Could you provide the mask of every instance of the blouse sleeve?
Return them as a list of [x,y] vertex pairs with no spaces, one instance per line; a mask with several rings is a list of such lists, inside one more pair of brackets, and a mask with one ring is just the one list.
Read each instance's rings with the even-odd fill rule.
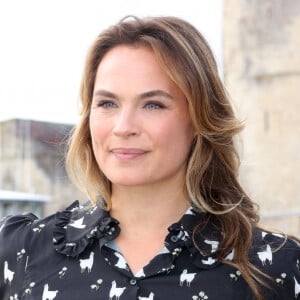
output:
[[269,267],[272,271],[271,273],[274,280],[270,286],[275,290],[275,294],[273,299],[300,299],[300,245],[298,242],[291,239],[288,239],[283,247],[279,250],[274,252],[272,256],[267,257],[267,255],[263,252],[259,253],[261,261],[264,261],[265,269]]
[[[281,298],[284,299],[300,299],[300,243],[293,240],[288,240],[286,246],[285,245],[286,254],[281,257],[281,259],[283,266],[282,271],[276,279],[276,283],[280,285],[284,285],[287,278],[287,287],[285,297],[290,294],[290,298]],[[287,262],[290,262],[289,268],[287,265]]]
[[0,222],[0,299],[20,299],[22,291],[24,275],[28,258],[28,243],[30,236],[31,224],[37,217],[31,214],[24,215],[21,215],[3,218]]

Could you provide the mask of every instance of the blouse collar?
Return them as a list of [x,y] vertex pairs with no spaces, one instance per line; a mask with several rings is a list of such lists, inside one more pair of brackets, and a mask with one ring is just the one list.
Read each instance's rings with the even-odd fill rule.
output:
[[[53,243],[57,252],[68,256],[75,257],[79,255],[86,249],[91,246],[94,242],[99,241],[100,247],[106,244],[109,240],[113,240],[117,237],[120,231],[119,222],[110,216],[108,212],[92,204],[81,206],[77,200],[73,204],[63,211],[56,214],[56,219],[53,234]],[[181,252],[182,248],[186,247],[191,254],[194,264],[199,267],[206,269],[214,267],[219,263],[215,255],[215,253],[221,240],[221,234],[210,225],[201,226],[201,234],[195,234],[193,233],[196,226],[200,226],[204,219],[204,214],[198,212],[191,206],[179,221],[173,224],[168,228],[169,232],[165,240],[165,247],[172,253],[177,251]],[[232,259],[233,253],[229,253],[228,259]],[[197,247],[195,247],[193,240],[196,242]]]
[[113,239],[118,235],[120,230],[118,225],[118,221],[110,216],[108,212],[99,208],[95,205],[90,204],[84,206],[80,206],[78,201],[76,201],[63,211],[56,214],[56,219],[53,234],[53,243],[57,252],[74,257],[80,254],[96,240],[108,239]]

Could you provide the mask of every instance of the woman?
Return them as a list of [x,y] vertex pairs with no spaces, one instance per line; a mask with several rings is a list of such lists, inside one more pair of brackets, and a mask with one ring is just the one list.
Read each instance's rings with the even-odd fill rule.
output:
[[82,111],[80,121],[72,137],[67,158],[67,166],[72,179],[88,194],[92,204],[81,206],[76,202],[66,210],[41,220],[32,215],[8,217],[2,221],[0,241],[1,245],[0,256],[0,293],[1,299],[108,299],[112,300],[151,299],[300,299],[300,247],[296,240],[259,229],[256,208],[237,181],[238,159],[233,139],[243,126],[235,117],[217,72],[217,67],[210,49],[202,35],[189,23],[174,17],[128,18],[102,32],[94,43],[88,55],[81,88]]

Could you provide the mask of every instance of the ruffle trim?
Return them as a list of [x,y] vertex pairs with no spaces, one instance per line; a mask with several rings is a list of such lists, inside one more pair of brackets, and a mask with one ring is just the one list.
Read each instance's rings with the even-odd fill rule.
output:
[[[193,232],[196,225],[201,221],[202,215],[191,208],[182,218],[178,223],[175,223],[168,228],[169,234],[166,239],[166,246],[171,253],[177,252],[184,247],[190,252],[193,264],[199,268],[204,269],[211,269],[222,263],[218,259],[216,255],[217,250],[221,241],[221,234],[215,231],[213,227],[208,224],[201,229],[201,234],[194,234]],[[226,257],[227,260],[232,260],[234,254],[232,250]],[[194,244],[193,237],[197,245],[197,248]]]
[[53,233],[53,243],[56,251],[67,256],[75,257],[81,254],[86,249],[92,245],[95,241],[107,236],[117,235],[119,231],[115,229],[118,227],[118,221],[110,217],[107,212],[102,210],[96,206],[86,205],[88,206],[80,206],[78,201],[76,201],[63,211],[57,213]]

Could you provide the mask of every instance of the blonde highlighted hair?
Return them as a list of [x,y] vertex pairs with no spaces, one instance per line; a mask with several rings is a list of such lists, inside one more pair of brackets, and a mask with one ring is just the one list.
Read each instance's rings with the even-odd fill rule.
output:
[[[74,131],[71,139],[67,156],[67,169],[70,176],[80,188],[86,192],[92,202],[96,202],[100,197],[106,200],[102,204],[106,210],[110,208],[111,185],[109,181],[99,168],[93,153],[89,123],[89,118],[96,74],[98,66],[106,53],[118,45],[139,46],[149,47],[154,53],[169,77],[174,81],[184,94],[188,104],[190,116],[197,134],[194,140],[187,163],[186,182],[186,189],[195,208],[205,213],[206,222],[212,222],[222,233],[223,238],[217,253],[219,260],[232,265],[240,270],[257,299],[262,299],[259,290],[259,284],[265,284],[260,278],[261,273],[248,261],[248,254],[252,241],[252,231],[258,222],[258,217],[255,204],[251,201],[238,182],[239,158],[234,143],[234,138],[242,129],[242,124],[235,116],[224,87],[218,75],[217,66],[211,50],[206,40],[197,29],[187,22],[181,19],[173,17],[156,17],[139,19],[135,17],[127,17],[115,25],[102,32],[96,39],[89,52],[87,58],[81,86],[81,119]],[[233,248],[235,252],[234,262],[226,262],[225,257]],[[203,224],[199,224],[194,232],[200,231]]]

